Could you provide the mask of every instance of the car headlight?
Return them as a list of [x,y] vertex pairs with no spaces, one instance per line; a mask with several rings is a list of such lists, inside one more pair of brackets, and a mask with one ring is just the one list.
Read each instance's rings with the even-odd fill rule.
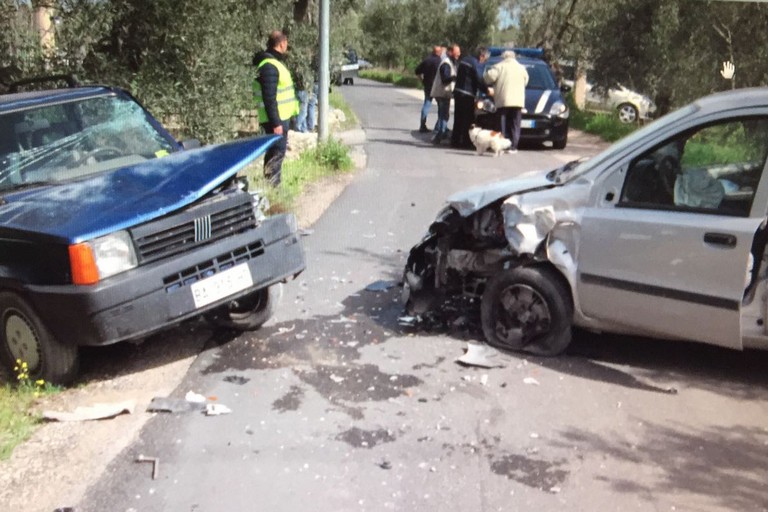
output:
[[136,267],[137,265],[137,259],[132,241],[127,231],[119,231],[106,236],[92,240],[90,243],[100,280]]
[[568,107],[564,103],[560,101],[555,101],[550,109],[550,115],[554,115],[563,119],[567,119],[569,116],[569,111]]

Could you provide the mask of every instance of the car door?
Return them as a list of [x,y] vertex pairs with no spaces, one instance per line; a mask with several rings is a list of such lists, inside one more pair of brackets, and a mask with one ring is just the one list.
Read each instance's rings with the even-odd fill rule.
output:
[[654,336],[686,339],[735,348],[742,348],[740,318],[742,299],[751,279],[753,240],[765,217],[765,188],[764,171],[768,146],[768,117],[751,117],[714,122],[688,130],[646,150],[619,166],[627,171],[617,201],[604,200],[585,211],[578,259],[579,269],[577,287],[580,307],[583,313],[605,325]]

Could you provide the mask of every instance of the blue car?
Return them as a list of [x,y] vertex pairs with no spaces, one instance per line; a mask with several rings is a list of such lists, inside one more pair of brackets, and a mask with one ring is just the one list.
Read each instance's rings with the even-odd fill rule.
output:
[[[569,110],[563,94],[570,88],[560,89],[548,64],[540,58],[541,51],[537,49],[511,49],[516,52],[518,62],[525,66],[530,78],[526,88],[525,106],[522,113],[521,132],[521,140],[535,142],[551,141],[554,149],[565,149],[568,138]],[[475,124],[484,128],[500,131],[501,125],[492,98],[482,97],[477,100],[475,112]],[[501,54],[504,48],[491,48],[491,56],[485,64],[485,67],[494,65],[502,60]]]
[[79,345],[102,345],[139,338],[203,314],[218,325],[239,329],[257,329],[270,317],[280,293],[280,282],[298,275],[306,266],[293,215],[264,216],[261,195],[247,191],[247,183],[235,175],[265,152],[278,139],[274,135],[203,147],[196,141],[177,142],[127,91],[107,86],[79,86],[70,78],[68,88],[0,94],[0,361],[9,370],[24,361],[30,378],[59,383],[71,382],[77,375]]

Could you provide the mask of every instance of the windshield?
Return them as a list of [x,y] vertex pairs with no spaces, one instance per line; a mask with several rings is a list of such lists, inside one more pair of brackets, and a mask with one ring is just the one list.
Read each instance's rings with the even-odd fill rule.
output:
[[148,115],[140,105],[128,98],[110,95],[73,102],[52,105],[0,115],[0,192],[41,183],[58,182],[80,178],[167,155],[174,150],[173,143],[153,126]]
[[526,86],[527,89],[549,90],[557,88],[552,74],[547,65],[543,64],[524,64],[529,76],[529,80]]
[[[619,154],[639,141],[646,139],[654,132],[659,130],[672,123],[695,112],[699,108],[694,104],[690,104],[650,123],[642,128],[635,131],[612,145],[602,152],[591,158],[582,162],[575,166],[566,170],[569,171],[568,176],[563,176],[567,180],[583,175],[615,155]],[[560,177],[562,173],[550,173],[548,177],[554,180]]]

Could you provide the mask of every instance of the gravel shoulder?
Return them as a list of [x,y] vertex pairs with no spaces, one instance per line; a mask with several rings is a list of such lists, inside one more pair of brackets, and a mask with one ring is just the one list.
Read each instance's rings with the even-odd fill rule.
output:
[[[153,415],[144,411],[153,397],[170,395],[179,385],[194,360],[217,335],[202,321],[195,321],[151,337],[139,345],[123,343],[108,347],[83,350],[80,385],[40,401],[36,406],[37,410],[73,411],[76,407],[132,400],[135,404],[133,413],[97,421],[71,422],[50,422],[41,426],[28,441],[18,446],[8,460],[0,462],[0,502],[3,510],[19,510],[47,512],[60,508],[71,507],[79,501],[91,483],[97,480],[110,461],[135,440],[144,425]],[[309,228],[354,178],[355,172],[325,178],[308,186],[297,200],[296,213],[300,227]],[[365,156],[360,145],[353,145],[350,152],[358,168],[365,167]]]

